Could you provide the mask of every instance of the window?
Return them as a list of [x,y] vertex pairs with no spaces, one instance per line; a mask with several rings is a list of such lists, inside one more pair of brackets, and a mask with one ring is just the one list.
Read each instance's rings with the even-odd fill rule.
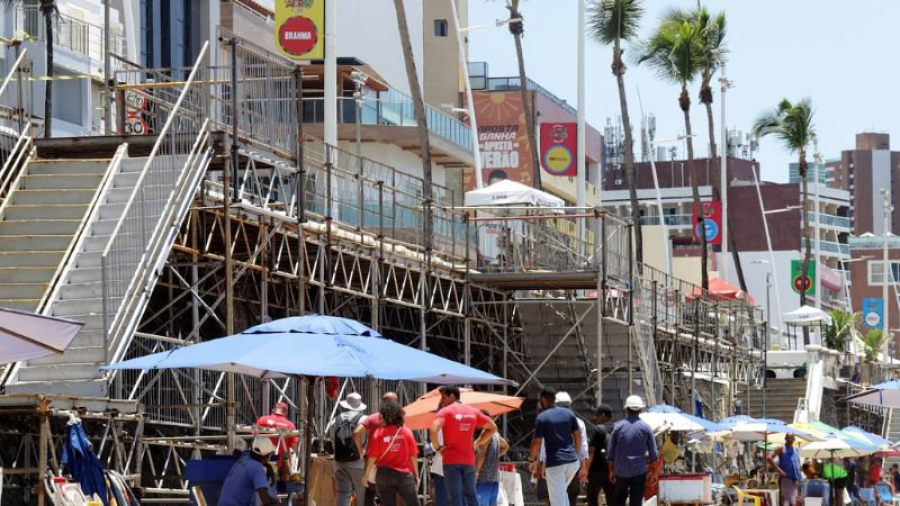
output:
[[434,22],[434,35],[437,37],[444,37],[448,36],[448,23],[446,19],[435,19]]
[[[879,286],[884,284],[883,275],[883,262],[880,260],[870,260],[868,263],[868,275],[869,285],[877,285]],[[900,262],[896,261],[889,261],[891,273],[891,284],[900,284]]]

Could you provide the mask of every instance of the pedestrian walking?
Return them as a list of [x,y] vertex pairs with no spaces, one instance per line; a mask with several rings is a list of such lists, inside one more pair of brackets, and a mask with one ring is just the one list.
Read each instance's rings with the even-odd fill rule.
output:
[[[372,434],[383,425],[381,418],[380,413],[376,412],[363,418],[354,430],[354,440],[359,450],[361,455],[366,455],[367,448],[363,438],[367,438],[371,441]],[[366,489],[363,500],[363,506],[375,506],[375,497],[377,494],[374,486],[371,487],[366,477],[364,485]],[[381,398],[382,405],[389,403],[399,404],[397,393],[389,391],[383,394]]]
[[[475,455],[474,448],[486,445],[497,431],[497,427],[491,419],[472,407],[459,403],[460,392],[458,387],[445,385],[439,388],[441,398],[439,404],[440,408],[430,431],[430,439],[435,451],[442,454],[444,477],[448,492],[451,506],[478,506],[476,490]],[[474,441],[474,435],[477,428],[484,428],[478,439]],[[443,444],[438,437],[439,433],[443,433]]]
[[364,470],[365,464],[361,450],[357,445],[354,436],[355,430],[365,417],[364,411],[368,408],[362,401],[361,394],[354,392],[349,394],[339,404],[343,411],[334,418],[326,431],[329,435],[333,448],[333,463],[337,495],[336,500],[336,506],[350,506],[352,494],[355,490],[360,505],[364,500],[366,491]]
[[595,411],[594,420],[596,428],[589,444],[588,480],[586,488],[587,502],[588,506],[599,506],[599,495],[602,490],[606,506],[613,506],[614,487],[610,479],[607,455],[609,439],[614,428],[612,421],[612,407],[602,403]]
[[369,442],[366,472],[367,480],[371,483],[371,477],[374,469],[374,482],[382,506],[396,506],[398,494],[405,506],[419,506],[417,491],[418,485],[418,446],[412,431],[403,425],[403,411],[399,404],[390,402],[382,405],[379,412],[382,425],[373,432]]
[[[785,444],[774,451],[772,456],[767,457],[767,461],[769,465],[777,470],[780,476],[779,483],[779,506],[795,506],[797,502],[798,490],[799,483],[802,478],[799,453],[793,445],[794,441],[794,434],[785,434]],[[779,459],[776,464],[775,458]]]
[[614,484],[614,506],[625,506],[627,500],[629,506],[642,506],[643,502],[644,487],[650,467],[647,460],[655,466],[659,458],[656,442],[651,427],[638,416],[644,407],[643,399],[634,395],[627,398],[624,407],[626,417],[615,425],[608,445],[607,458],[612,464],[609,468],[609,481]]
[[581,445],[581,436],[577,418],[570,409],[556,405],[556,391],[548,387],[542,390],[540,396],[540,405],[542,409],[536,420],[534,437],[531,444],[529,468],[533,476],[538,477],[540,466],[537,461],[543,443],[546,451],[546,468],[545,472],[549,497],[551,506],[570,506],[567,490],[569,484],[576,476],[580,479],[586,479],[586,469],[579,460],[577,450]]
[[[585,422],[576,416],[576,420],[579,428],[580,442],[576,449],[576,455],[579,461],[583,466],[585,473],[576,473],[569,483],[567,489],[567,494],[570,506],[575,506],[578,498],[581,492],[581,485],[587,472],[589,455],[589,444]],[[558,392],[555,398],[555,402],[557,406],[562,408],[571,409],[572,400],[570,395],[566,392]],[[544,446],[542,446],[542,454],[544,450]]]
[[[505,454],[509,447],[505,439],[495,432],[488,443],[476,449],[476,490],[479,506],[496,506],[498,501],[500,476],[500,458]],[[489,416],[487,410],[481,410],[482,415]]]

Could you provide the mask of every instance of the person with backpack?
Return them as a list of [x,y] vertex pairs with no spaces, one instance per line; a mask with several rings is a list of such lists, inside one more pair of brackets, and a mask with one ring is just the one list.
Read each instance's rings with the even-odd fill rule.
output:
[[343,411],[332,421],[329,432],[333,447],[335,481],[337,490],[336,506],[350,506],[352,493],[355,489],[358,499],[357,504],[362,505],[366,494],[365,477],[365,463],[359,447],[354,439],[354,431],[364,420],[367,407],[362,401],[361,394],[354,392],[347,395],[340,405]]

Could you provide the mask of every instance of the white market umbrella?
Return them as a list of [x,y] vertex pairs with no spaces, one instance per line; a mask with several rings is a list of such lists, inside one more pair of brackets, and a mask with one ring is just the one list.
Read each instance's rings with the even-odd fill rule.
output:
[[821,324],[829,325],[833,322],[831,316],[823,310],[813,307],[804,305],[796,310],[789,312],[783,314],[783,323],[799,326],[817,326]]
[[820,438],[801,430],[789,426],[781,422],[753,421],[736,425],[727,433],[727,437],[735,441],[746,442],[783,443],[787,434],[793,434],[796,439],[807,441],[819,441]]
[[861,443],[857,444],[852,444],[845,440],[835,437],[821,441],[811,442],[799,448],[800,457],[814,459],[834,459],[832,458],[859,457],[869,455],[878,451],[878,449]]
[[0,364],[12,363],[36,358],[48,355],[63,353],[70,344],[84,324],[68,320],[40,315],[28,312],[4,308],[0,308]]
[[465,193],[465,207],[492,206],[529,205],[539,207],[562,207],[566,204],[562,199],[550,194],[511,180],[506,179],[484,188],[470,191]]
[[857,404],[879,407],[892,408],[900,408],[900,380],[896,379],[892,379],[878,384],[874,385],[863,391],[845,398],[849,402]]
[[699,424],[679,413],[645,412],[640,414],[640,418],[649,425],[653,430],[655,434],[662,430],[670,432],[703,432],[706,428]]

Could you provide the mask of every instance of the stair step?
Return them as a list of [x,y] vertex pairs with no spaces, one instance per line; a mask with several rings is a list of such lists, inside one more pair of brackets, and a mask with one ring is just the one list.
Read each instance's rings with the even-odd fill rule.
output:
[[0,251],[15,252],[63,252],[67,250],[73,238],[72,235],[6,235],[0,238]]
[[102,218],[92,223],[90,229],[90,234],[93,236],[110,236],[114,230],[118,222],[118,218],[112,219],[104,219]]
[[87,206],[90,202],[97,190],[73,189],[75,190],[17,190],[11,193],[11,203],[15,205],[33,205],[74,204],[81,203]]
[[106,203],[100,206],[99,213],[99,218],[103,220],[118,220],[122,214],[126,205],[123,201],[119,203]]
[[102,253],[98,251],[93,251],[91,252],[81,252],[77,254],[75,261],[77,268],[101,268],[101,257]]
[[33,175],[29,174],[19,178],[19,189],[31,190],[46,189],[89,189],[96,190],[99,186],[102,179],[102,174],[65,174]]
[[73,347],[78,346],[82,337],[83,336],[90,332],[102,331],[103,327],[103,319],[101,313],[89,313],[91,314],[77,315],[69,315],[64,317],[64,319],[84,324],[80,332],[72,344]]
[[77,348],[71,347],[61,354],[56,354],[29,360],[26,366],[31,367],[45,366],[57,364],[84,363],[95,363],[100,364],[106,362],[107,358],[107,353],[105,347],[101,346],[93,346],[89,347]]
[[0,267],[0,283],[10,283],[49,282],[56,271],[56,267]]
[[43,160],[32,160],[28,165],[28,175],[85,174],[104,174],[109,165],[110,160],[69,160],[49,159]]
[[36,311],[40,300],[38,299],[6,299],[0,298],[0,306],[5,308],[32,312]]
[[44,204],[40,205],[11,205],[4,210],[3,218],[6,220],[42,220],[47,219],[78,220],[80,221],[83,217],[87,208],[85,204],[63,204],[49,205]]
[[87,362],[79,363],[67,362],[62,364],[42,365],[34,367],[27,365],[20,367],[18,374],[18,381],[45,381],[64,380],[68,381],[79,380],[87,380],[100,379],[104,374],[98,369],[103,365],[101,360],[97,362]]
[[81,221],[76,219],[47,219],[38,221],[36,220],[8,220],[0,221],[0,236],[17,235],[70,235],[75,233]]
[[113,187],[116,188],[134,188],[140,176],[140,171],[134,171],[132,172],[120,172],[114,176]]
[[69,271],[68,280],[71,283],[77,283],[98,281],[102,281],[102,270],[98,267],[78,267]]
[[95,314],[102,314],[102,299],[98,297],[96,298],[70,299],[66,300],[57,300],[53,302],[51,310],[54,316],[68,317],[72,315]]
[[104,378],[103,379],[90,380],[72,381],[68,380],[54,381],[23,381],[10,384],[5,387],[6,393],[11,395],[18,394],[44,394],[84,398],[103,398],[109,395],[107,382]]
[[137,158],[127,158],[123,160],[120,166],[120,171],[123,173],[139,172],[143,170],[145,163],[146,165],[147,157],[139,157]]
[[0,285],[0,299],[40,299],[46,291],[50,283],[4,283]]
[[62,286],[59,292],[59,296],[60,300],[67,300],[91,298],[101,298],[103,294],[103,284],[100,280],[94,282],[72,283]]
[[58,267],[64,255],[64,251],[50,252],[20,252],[0,251],[0,267],[50,267],[54,268]]

